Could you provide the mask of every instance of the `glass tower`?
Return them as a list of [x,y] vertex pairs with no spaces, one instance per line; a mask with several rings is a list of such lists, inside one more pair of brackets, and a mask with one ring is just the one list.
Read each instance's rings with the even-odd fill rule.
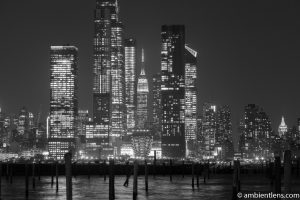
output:
[[197,64],[197,52],[187,46],[185,46],[185,137],[186,141],[193,140],[197,139],[196,138],[197,128],[197,92],[196,88],[197,70],[196,66]]
[[125,50],[125,79],[126,97],[125,95],[126,103],[126,108],[127,112],[126,116],[127,120],[127,135],[131,135],[133,130],[135,127],[135,122],[136,110],[135,106],[136,98],[136,42],[134,39],[130,38],[131,39],[125,39],[125,44],[124,42]]
[[76,119],[78,112],[78,108],[77,91],[78,87],[77,82],[78,73],[77,62],[77,57],[78,49],[73,46],[51,46],[50,55],[50,125],[49,148],[49,156],[59,160],[64,158],[64,154],[71,150],[75,150],[75,135]]
[[93,72],[94,76],[93,93],[93,115],[94,123],[104,125],[109,128],[110,143],[115,147],[115,154],[119,153],[121,141],[121,136],[123,136],[126,130],[126,115],[125,92],[125,76],[124,57],[123,32],[123,28],[122,24],[119,20],[119,8],[117,0],[96,0],[96,6],[94,18],[95,33],[94,36],[94,65]]
[[161,80],[161,93],[162,115],[162,135],[161,139],[162,143],[162,156],[169,158],[181,158],[185,157],[185,132],[184,117],[185,113],[184,109],[185,99],[184,77],[185,69],[184,59],[185,45],[185,27],[182,25],[163,25],[161,31]]

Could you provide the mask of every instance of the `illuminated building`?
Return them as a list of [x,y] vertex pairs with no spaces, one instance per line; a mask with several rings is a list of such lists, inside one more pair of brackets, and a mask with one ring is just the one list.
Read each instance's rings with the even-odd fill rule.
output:
[[187,141],[196,139],[197,129],[197,92],[196,88],[197,70],[197,52],[187,46],[185,46],[185,140]]
[[185,68],[184,64],[185,40],[185,27],[182,25],[170,25],[172,26],[163,25],[161,31],[161,39],[162,43],[161,50],[161,93],[162,115],[162,134],[161,138],[162,152],[162,157],[173,158],[181,158],[185,157],[185,135],[184,114],[185,116],[184,107],[185,101],[184,76]]
[[161,114],[162,107],[161,102],[161,77],[160,73],[153,75],[152,80],[152,92],[153,96],[152,105],[152,110],[153,124],[152,129],[154,133],[154,140],[161,140],[161,119],[162,121]]
[[136,109],[135,105],[136,93],[136,41],[133,39],[126,39],[124,44],[125,48],[125,79],[126,97],[125,95],[126,103],[126,109],[127,115],[126,113],[127,123],[127,134],[132,134],[132,132],[135,127],[135,117]]
[[233,146],[232,132],[231,113],[230,108],[227,104],[223,106],[218,106],[217,111],[217,121],[216,140],[216,145],[217,147],[221,147],[222,152],[221,153],[218,157],[220,159],[229,159],[233,158],[234,151]]
[[77,136],[80,137],[84,136],[85,138],[85,125],[89,120],[88,110],[78,110],[77,123]]
[[122,24],[119,20],[119,8],[117,0],[97,0],[94,18],[95,33],[94,36],[94,64],[93,73],[94,77],[93,92],[93,120],[96,124],[107,125],[109,126],[110,143],[115,147],[115,154],[120,154],[121,136],[125,135],[126,127],[126,115],[125,92],[125,74],[124,59],[123,30]]
[[242,124],[245,126],[242,129],[242,133],[240,136],[241,138],[240,143],[240,147],[242,155],[244,159],[265,159],[271,156],[270,145],[272,131],[271,124],[270,120],[267,114],[258,106],[254,104],[248,104],[245,108],[243,120]]
[[108,126],[109,125],[104,125],[96,124],[92,122],[87,122],[85,126],[86,132],[86,144],[85,153],[89,158],[98,159],[102,158],[106,158],[110,149],[109,146]]
[[204,141],[204,157],[207,158],[213,158],[215,155],[216,140],[217,124],[217,107],[215,104],[209,103],[204,103],[203,107],[202,116],[202,122],[201,126],[202,130],[202,137]]
[[278,133],[279,137],[284,137],[287,132],[288,132],[288,128],[286,124],[285,123],[284,117],[282,115],[282,119],[280,124],[278,128]]
[[142,48],[142,62],[141,71],[138,79],[137,88],[137,115],[136,126],[138,129],[142,129],[146,128],[145,125],[147,123],[148,117],[148,97],[149,93],[148,82],[145,71],[145,70],[144,52]]
[[50,55],[50,133],[48,145],[49,145],[49,156],[59,160],[64,158],[64,154],[71,150],[75,150],[75,137],[76,119],[78,112],[78,104],[77,93],[78,85],[77,81],[78,77],[77,57],[78,49],[73,46],[51,46]]

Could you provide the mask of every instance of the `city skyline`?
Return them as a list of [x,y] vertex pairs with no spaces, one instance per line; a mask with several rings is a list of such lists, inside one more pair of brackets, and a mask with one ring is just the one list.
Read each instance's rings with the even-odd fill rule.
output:
[[[234,132],[235,134],[238,121],[242,115],[244,106],[250,103],[261,105],[271,118],[273,129],[276,131],[283,115],[289,128],[296,123],[296,119],[300,116],[299,106],[300,98],[296,91],[298,83],[296,65],[298,60],[296,47],[299,42],[295,38],[299,31],[294,25],[299,17],[295,12],[298,4],[292,5],[284,4],[280,12],[278,1],[270,4],[270,0],[259,5],[248,2],[231,5],[220,2],[213,7],[218,8],[218,12],[209,13],[209,9],[213,9],[212,4],[205,2],[190,1],[188,5],[182,1],[172,1],[172,6],[168,7],[171,1],[157,2],[158,6],[146,1],[141,2],[135,1],[126,2],[119,0],[121,11],[120,19],[126,26],[125,37],[137,37],[137,53],[140,58],[141,47],[145,48],[148,68],[147,74],[148,80],[160,70],[160,27],[164,24],[185,24],[188,44],[199,53],[198,64],[198,105],[199,109],[204,102],[215,102],[219,104],[229,104],[232,109]],[[2,46],[3,58],[0,62],[1,90],[0,108],[4,111],[10,113],[17,112],[23,105],[36,114],[41,106],[44,119],[48,109],[49,91],[49,46],[69,43],[79,48],[79,109],[88,109],[92,114],[92,82],[93,54],[92,50],[94,1],[90,2],[77,17],[74,11],[81,11],[81,2],[72,1],[71,10],[67,7],[68,1],[62,3],[60,8],[56,7],[58,0],[49,4],[49,9],[36,2],[28,2],[15,4],[11,2],[1,2],[0,11],[1,18],[6,19],[3,23],[6,28],[0,35]],[[24,33],[28,40],[21,42],[20,53],[15,54],[12,48],[21,40],[14,34],[19,33],[9,24],[15,21],[15,17],[23,16],[20,33]],[[181,18],[175,16],[179,9],[181,4],[184,8],[192,11]],[[146,8],[147,6],[155,8],[160,7],[157,17],[153,17]],[[87,34],[76,33],[78,27],[86,27]],[[56,31],[63,31],[58,36],[49,30],[45,25],[49,25]],[[13,8],[17,9],[17,16],[12,16],[8,13]],[[71,25],[76,19],[80,19],[77,26]],[[50,20],[52,11],[58,15]],[[137,12],[129,12],[133,5]],[[269,10],[263,11],[263,7],[271,6]],[[225,6],[233,15],[220,7]],[[39,10],[32,12],[27,11],[35,8]],[[193,12],[200,12],[193,18]],[[30,51],[26,52],[25,47],[30,47]],[[221,20],[221,14],[225,14],[224,19]],[[27,9],[21,10],[23,4]],[[140,60],[137,64],[139,72]],[[246,20],[247,26],[242,25]],[[246,4],[251,8],[245,8]],[[164,13],[170,13],[169,17]],[[220,37],[222,32],[224,39]],[[146,37],[150,37],[149,42]],[[13,54],[16,59],[12,59]],[[234,67],[229,66],[234,63]],[[244,83],[245,79],[249,83]],[[144,16],[141,11],[145,12]]]

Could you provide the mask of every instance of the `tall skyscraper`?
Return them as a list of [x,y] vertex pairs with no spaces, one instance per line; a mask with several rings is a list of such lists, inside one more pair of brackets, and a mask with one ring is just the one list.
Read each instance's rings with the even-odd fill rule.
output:
[[152,129],[154,133],[154,140],[161,140],[161,125],[162,115],[161,111],[162,107],[161,102],[161,77],[160,73],[156,73],[158,74],[154,74],[152,78],[152,97],[153,95],[152,104],[152,110],[153,124]]
[[230,107],[227,105],[222,105],[224,106],[219,106],[217,110],[217,126],[216,139],[216,143],[220,144],[224,141],[227,140],[231,142],[233,141],[232,138],[232,131],[231,114]]
[[123,28],[122,24],[119,20],[119,8],[117,0],[96,0],[96,6],[94,18],[95,31],[94,40],[94,68],[93,105],[93,116],[95,124],[108,125],[109,129],[110,143],[115,147],[114,152],[116,154],[120,153],[121,137],[125,134],[126,128],[126,116],[125,93],[125,77],[124,56],[123,33]]
[[125,50],[125,79],[126,97],[125,95],[126,103],[126,109],[127,115],[126,113],[127,123],[127,135],[131,135],[135,126],[136,109],[135,105],[136,99],[136,42],[134,39],[130,38],[131,39],[125,39],[125,44],[124,42]]
[[202,131],[202,137],[204,141],[203,143],[204,145],[204,156],[207,158],[213,158],[214,156],[216,142],[217,122],[217,107],[215,104],[209,103],[204,103],[203,107],[202,116],[202,127],[201,133]]
[[185,41],[185,27],[182,25],[163,25],[161,31],[161,39],[162,43],[161,50],[161,93],[162,115],[162,157],[179,158],[185,157],[185,132],[184,117],[185,113],[184,110],[185,98],[184,79],[185,67],[184,63]]
[[197,71],[197,52],[186,45],[185,48],[185,140],[188,141],[192,140],[193,142],[196,138],[197,132],[197,91],[196,87]]
[[145,126],[148,120],[148,101],[149,91],[148,80],[146,76],[145,68],[144,51],[142,48],[142,63],[141,70],[140,74],[138,78],[137,89],[137,115],[136,126],[138,129],[142,129],[146,128]]
[[75,139],[76,135],[75,131],[76,123],[76,117],[78,113],[78,101],[77,96],[78,82],[77,84],[78,76],[77,57],[78,49],[73,46],[51,46],[50,55],[50,125],[49,148],[49,156],[56,159],[64,159],[64,154],[71,150],[75,150]]

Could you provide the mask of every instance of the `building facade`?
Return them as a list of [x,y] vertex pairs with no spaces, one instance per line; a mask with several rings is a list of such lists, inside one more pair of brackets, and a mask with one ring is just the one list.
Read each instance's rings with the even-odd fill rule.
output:
[[136,42],[134,39],[130,38],[131,39],[125,39],[124,45],[125,51],[125,79],[126,97],[125,95],[126,103],[126,113],[127,133],[129,135],[131,135],[135,127],[136,107],[136,55]]
[[78,81],[78,72],[77,59],[78,49],[73,46],[51,46],[50,55],[50,133],[48,145],[49,147],[49,156],[59,160],[64,158],[64,154],[70,151],[75,149],[76,125],[76,119],[78,112],[78,101],[77,97]]
[[146,76],[145,65],[144,54],[144,50],[142,49],[141,71],[139,77],[138,76],[137,91],[137,113],[136,124],[136,128],[140,129],[144,129],[146,128],[146,124],[148,120],[148,103],[149,89],[148,80]]
[[162,152],[162,157],[171,158],[181,158],[185,157],[185,130],[184,119],[185,111],[184,113],[185,94],[184,79],[185,67],[184,63],[185,41],[185,27],[182,25],[163,25],[161,29],[161,93],[162,115],[162,134],[161,138]]
[[108,126],[109,128],[110,143],[114,148],[114,154],[120,154],[121,138],[126,133],[126,115],[125,92],[125,70],[124,61],[123,26],[119,19],[119,8],[117,0],[96,0],[96,7],[94,15],[94,24],[95,28],[94,41],[94,65],[93,72],[94,76],[93,95],[93,118],[95,123]]

